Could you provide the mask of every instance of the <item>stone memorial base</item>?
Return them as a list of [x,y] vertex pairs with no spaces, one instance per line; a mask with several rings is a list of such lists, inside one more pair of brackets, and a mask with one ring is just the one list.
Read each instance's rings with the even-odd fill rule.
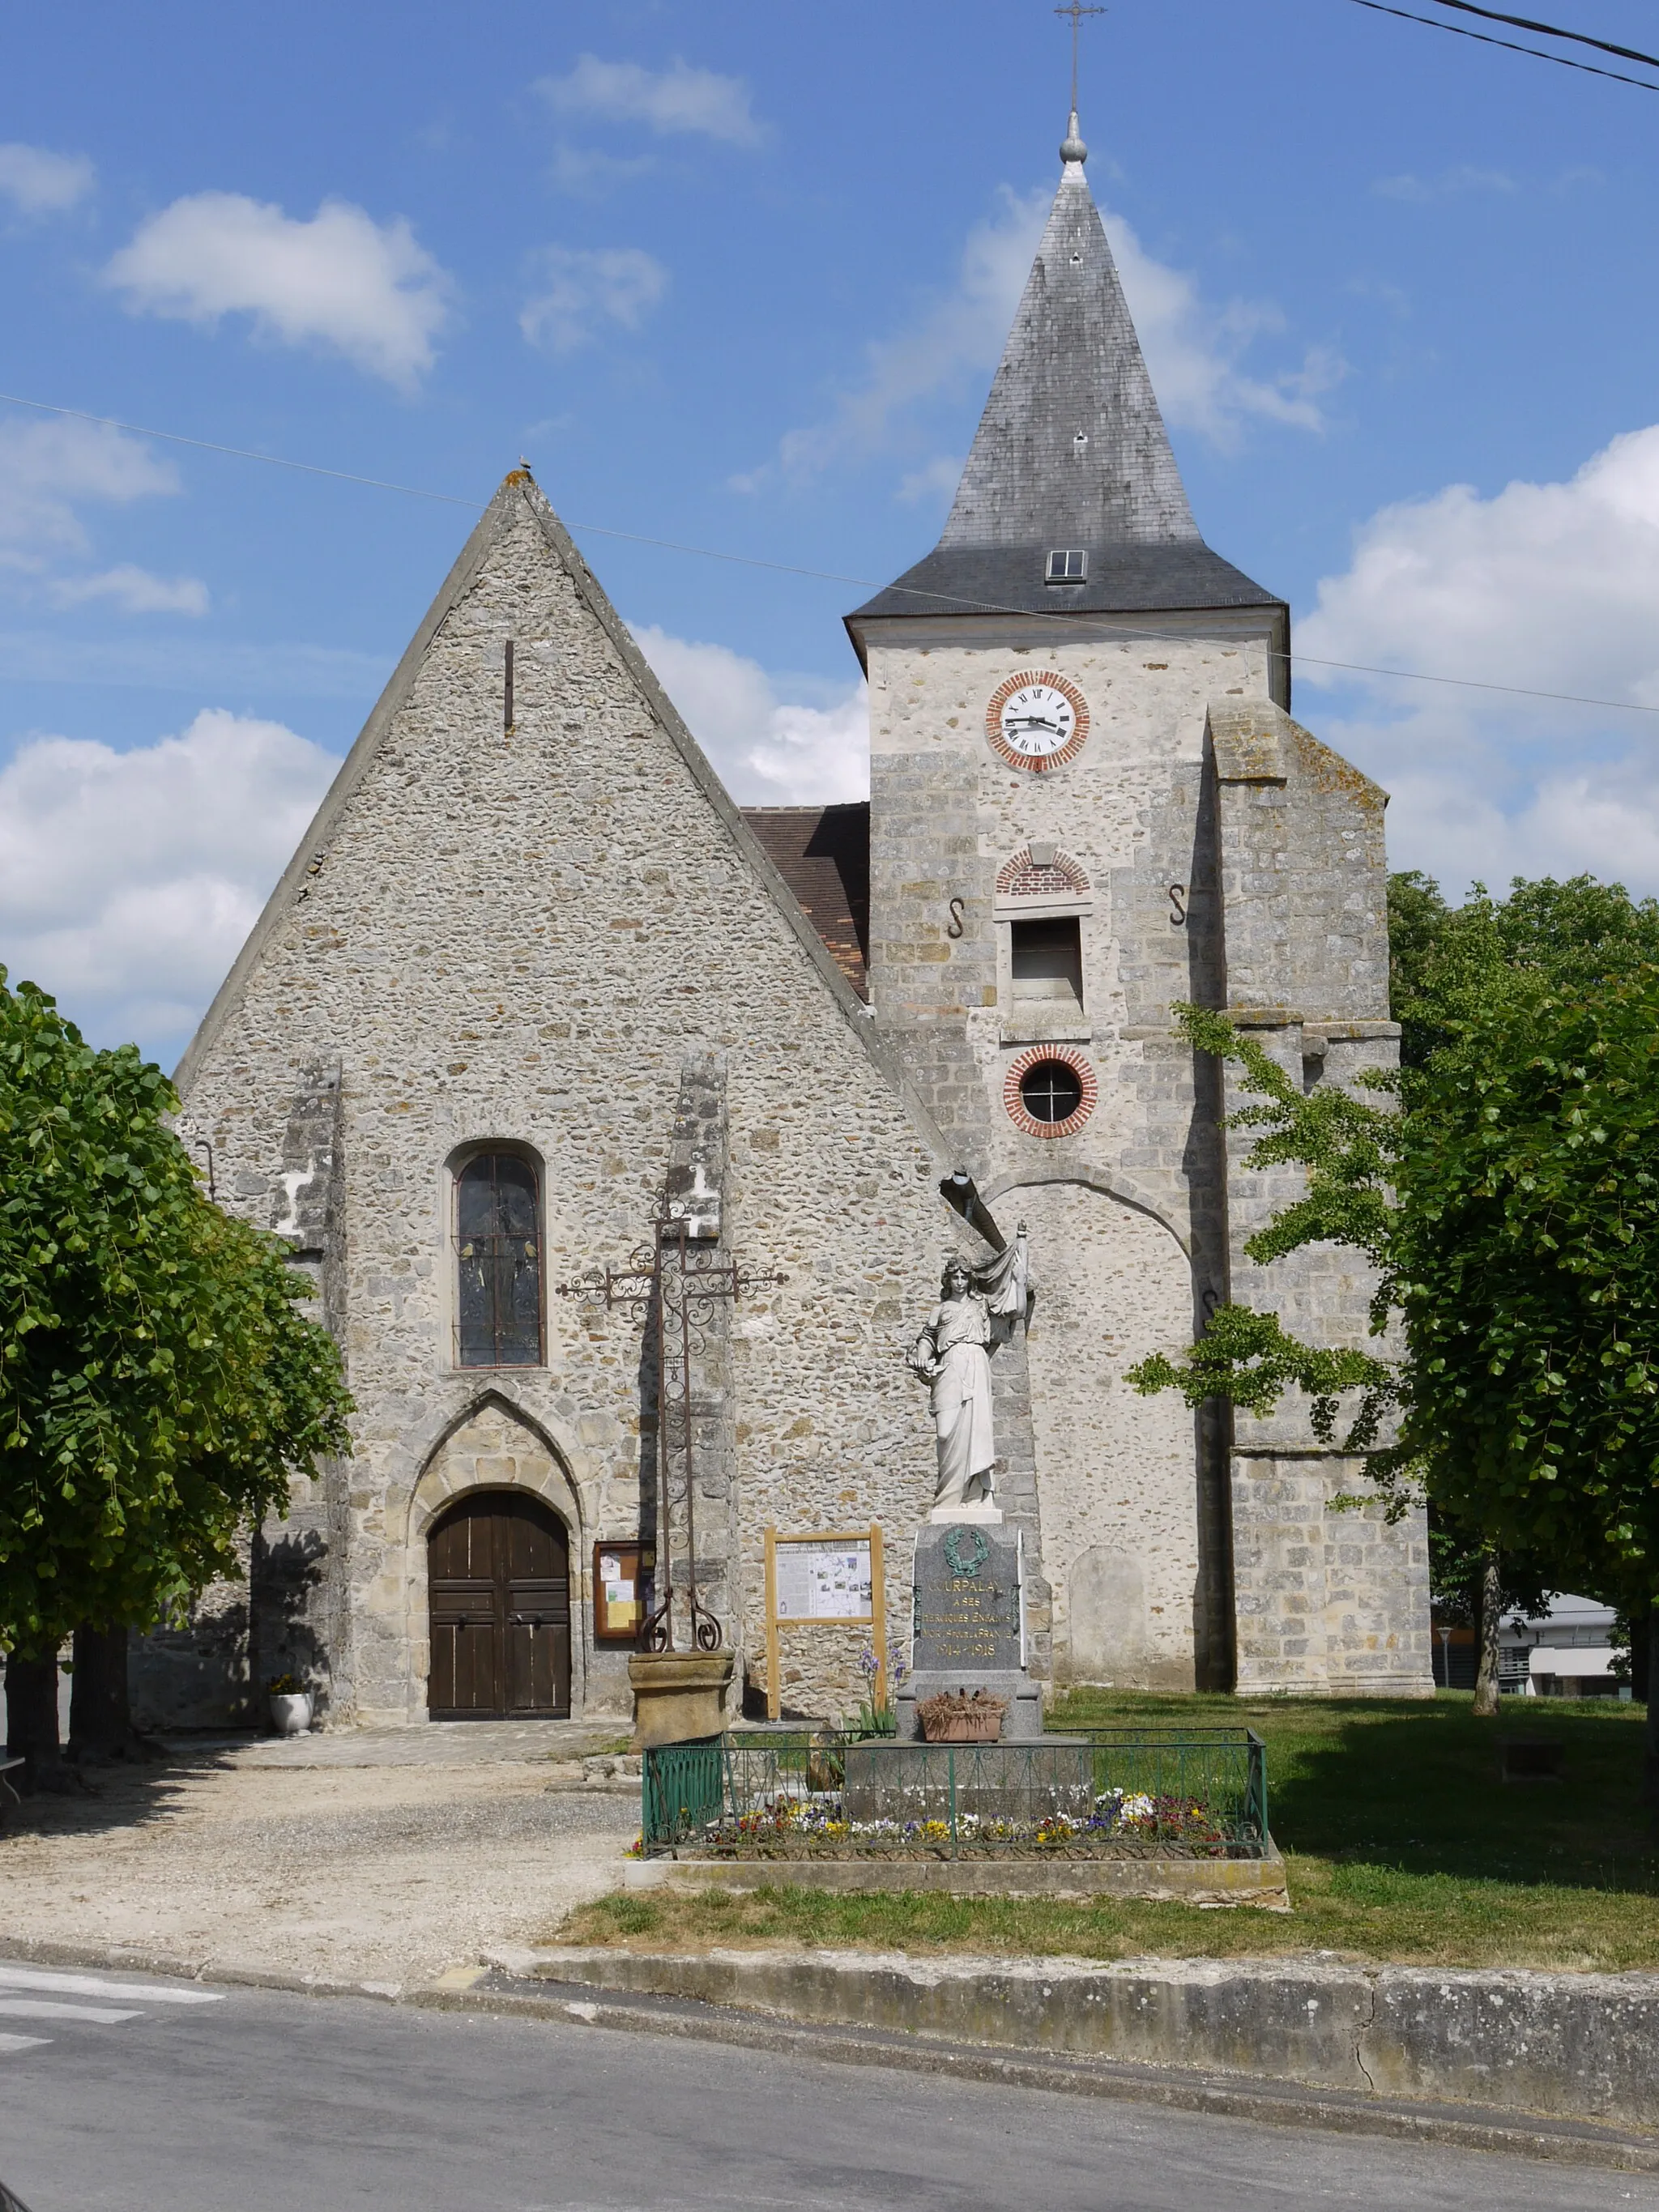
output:
[[849,1746],[845,1754],[844,1807],[849,1821],[886,1820],[905,1822],[969,1818],[1035,1825],[1052,1813],[1086,1820],[1093,1808],[1093,1751],[1087,1740],[1052,1737],[1037,1743],[932,1745],[890,1741]]
[[994,1670],[981,1668],[969,1673],[930,1669],[915,1671],[904,1680],[895,1700],[897,1739],[902,1742],[921,1741],[923,1731],[916,1711],[918,1703],[940,1692],[982,1689],[1008,1701],[1001,1735],[1004,1741],[1030,1741],[1042,1735],[1042,1686],[1021,1668]]
[[635,1701],[635,1730],[629,1747],[632,1751],[718,1735],[726,1727],[726,1698],[734,1671],[734,1654],[729,1650],[712,1652],[635,1653],[629,1660],[629,1674]]
[[922,1739],[917,1705],[939,1692],[984,1690],[1007,1701],[1001,1740],[1027,1744],[1042,1735],[1041,1689],[1026,1671],[1021,1589],[1023,1553],[1019,1533],[1004,1525],[1000,1510],[989,1501],[957,1507],[936,1508],[917,1535],[915,1567],[915,1623],[910,1672],[895,1698],[897,1739],[903,1743]]

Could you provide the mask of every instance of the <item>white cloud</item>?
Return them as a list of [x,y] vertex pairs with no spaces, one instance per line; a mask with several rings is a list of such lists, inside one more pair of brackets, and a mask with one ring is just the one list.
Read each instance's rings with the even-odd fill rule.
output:
[[678,58],[666,70],[653,71],[634,62],[611,63],[585,52],[567,76],[538,79],[535,88],[557,114],[590,115],[625,124],[643,125],[659,135],[696,134],[732,145],[752,147],[763,143],[770,133],[751,114],[750,88],[743,80],[691,66]]
[[[1513,694],[1557,693],[1659,708],[1659,425],[1617,437],[1565,483],[1514,482],[1488,499],[1467,484],[1383,508],[1358,532],[1349,569],[1320,583],[1316,611],[1297,625],[1298,682],[1343,689],[1345,713],[1323,732],[1393,791],[1389,844],[1395,866],[1424,866],[1459,892],[1474,877],[1500,884],[1514,873],[1590,872],[1659,891],[1659,718]],[[1314,665],[1319,659],[1419,672],[1513,687],[1511,694],[1357,677]]]
[[1470,192],[1514,193],[1518,188],[1515,180],[1503,172],[1464,165],[1445,170],[1435,177],[1425,179],[1409,173],[1375,181],[1371,189],[1377,195],[1408,203],[1425,204]]
[[781,701],[774,681],[759,664],[721,646],[680,640],[653,626],[641,626],[632,634],[650,665],[735,799],[749,805],[830,803],[865,798],[869,788],[867,691],[861,681],[825,708]]
[[165,579],[135,565],[123,564],[100,573],[58,580],[50,586],[51,595],[59,606],[70,607],[100,599],[112,600],[121,611],[135,614],[174,613],[199,617],[209,611],[210,597],[206,584],[194,578]]
[[14,984],[26,977],[52,993],[99,1042],[138,1037],[149,1050],[179,1045],[210,1001],[309,820],[338,762],[283,726],[209,709],[181,734],[122,753],[100,743],[47,736],[27,740],[0,773],[0,957]]
[[10,202],[16,213],[27,217],[65,212],[74,208],[94,190],[96,173],[93,164],[86,156],[68,156],[19,143],[0,143],[0,197]]
[[380,225],[361,207],[331,199],[308,221],[288,217],[280,207],[232,193],[211,191],[181,198],[147,220],[103,272],[131,312],[185,320],[211,330],[225,314],[248,313],[258,335],[283,343],[331,348],[368,373],[407,389],[433,363],[434,339],[448,320],[452,283],[401,217]]
[[555,150],[550,178],[556,188],[574,197],[597,200],[607,197],[616,187],[647,172],[654,166],[651,157],[627,158],[616,156],[603,151],[561,144]]
[[[737,490],[756,489],[776,475],[800,480],[817,475],[842,458],[868,456],[894,444],[912,413],[993,369],[1001,356],[1053,200],[1046,188],[1022,197],[1004,187],[999,210],[969,233],[953,289],[938,299],[906,331],[866,345],[865,380],[842,397],[826,420],[785,434],[775,462],[732,480]],[[1283,330],[1283,317],[1272,306],[1235,300],[1219,309],[1206,305],[1192,276],[1151,257],[1127,222],[1103,210],[1103,217],[1163,413],[1171,426],[1194,428],[1220,446],[1232,445],[1245,418],[1256,417],[1316,430],[1323,425],[1317,399],[1346,374],[1346,364],[1324,349],[1310,349],[1299,368],[1265,380],[1245,373],[1242,359],[1257,338]],[[904,477],[899,496],[915,499],[943,484],[942,464]]]
[[552,246],[539,249],[531,260],[532,283],[536,288],[520,312],[520,327],[527,341],[555,355],[566,355],[597,337],[597,325],[606,322],[635,331],[666,291],[669,273],[649,253],[635,247],[589,250]]
[[88,541],[76,507],[87,500],[123,504],[143,496],[178,492],[179,482],[172,468],[141,441],[112,428],[63,418],[0,417],[0,564],[35,568],[45,556],[83,551]]
[[1318,399],[1342,380],[1347,367],[1336,354],[1322,346],[1308,349],[1299,368],[1264,379],[1245,373],[1242,359],[1257,338],[1283,331],[1284,317],[1273,305],[1236,299],[1218,308],[1205,304],[1192,277],[1149,256],[1128,222],[1104,211],[1106,228],[1161,410],[1171,427],[1193,428],[1224,449],[1236,444],[1245,418],[1256,417],[1317,432],[1324,425]]
[[955,492],[965,463],[962,455],[937,455],[922,467],[902,476],[896,497],[906,503],[940,497],[949,499]]
[[865,457],[890,445],[908,411],[958,387],[967,374],[992,367],[999,357],[1046,220],[1050,195],[1042,192],[1022,198],[1005,190],[998,213],[969,231],[952,291],[937,299],[908,331],[865,346],[866,375],[859,387],[842,394],[828,420],[786,433],[775,463],[733,480],[733,489],[757,489],[776,472],[793,480],[813,477],[844,457]]

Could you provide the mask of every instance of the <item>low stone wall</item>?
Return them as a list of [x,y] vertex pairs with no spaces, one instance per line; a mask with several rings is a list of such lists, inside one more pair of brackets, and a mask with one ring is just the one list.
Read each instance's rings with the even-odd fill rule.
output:
[[1454,2101],[1659,2129],[1659,1973],[1613,1975],[1456,1971],[1294,1961],[1136,1960],[1103,1966],[1068,1960],[921,1959],[900,1954],[714,1951],[697,1955],[647,1954],[573,1947],[538,1950],[535,1972],[550,1982],[690,1998],[817,2023],[876,2027],[992,2046],[1262,2076],[1350,2093]]
[[661,1882],[751,1889],[779,1883],[839,1893],[921,1890],[963,1895],[1087,1899],[1133,1897],[1206,1905],[1237,1905],[1286,1911],[1290,1905],[1284,1863],[1275,1850],[1261,1859],[1034,1858],[885,1859],[876,1856],[651,1860],[630,1864],[623,1871],[628,1887],[647,1887]]

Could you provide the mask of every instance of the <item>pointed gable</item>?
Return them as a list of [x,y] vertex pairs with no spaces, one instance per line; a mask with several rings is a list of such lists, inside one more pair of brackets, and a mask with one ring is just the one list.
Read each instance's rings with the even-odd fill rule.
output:
[[[864,622],[900,617],[1275,607],[1282,604],[1206,546],[1194,523],[1099,214],[1089,191],[1074,118],[1056,196],[945,529],[934,551],[847,619],[856,645]],[[1057,586],[1046,580],[1047,555],[1060,549],[1087,555],[1087,577]]]
[[[181,1060],[174,1079],[186,1094],[228,1026],[237,1024],[256,978],[314,945],[362,945],[378,935],[392,878],[378,851],[390,811],[400,817],[403,845],[417,845],[421,819],[434,864],[454,854],[457,823],[476,836],[483,812],[499,806],[507,868],[518,823],[530,813],[514,784],[527,773],[550,798],[550,777],[559,785],[567,834],[583,842],[612,809],[615,779],[648,778],[657,794],[650,819],[663,847],[653,860],[675,871],[700,847],[708,860],[701,872],[761,900],[797,950],[800,991],[840,1017],[857,1050],[904,1099],[926,1142],[937,1140],[862,1003],[862,948],[854,926],[849,948],[835,916],[807,914],[766,844],[730,798],[538,487],[522,468],[504,479],[438,593]],[[580,894],[583,871],[550,862],[543,838],[532,836],[526,875],[468,890],[480,912],[522,902],[538,877],[544,898]],[[520,736],[502,730],[503,641],[516,633],[516,696],[532,720]],[[399,921],[413,926],[435,887],[404,878],[395,900]],[[332,919],[341,866],[368,870],[349,899],[349,918]],[[569,605],[552,629],[589,639],[580,653],[538,635],[559,601]],[[380,943],[374,957],[395,961],[394,945]]]

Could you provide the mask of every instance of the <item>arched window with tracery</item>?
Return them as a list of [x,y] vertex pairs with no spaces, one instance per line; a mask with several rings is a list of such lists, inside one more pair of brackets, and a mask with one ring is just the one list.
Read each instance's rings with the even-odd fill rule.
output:
[[454,1229],[457,1261],[455,1340],[457,1364],[470,1368],[498,1368],[541,1364],[544,1356],[539,1178],[534,1164],[518,1153],[486,1151],[469,1158],[454,1177]]

